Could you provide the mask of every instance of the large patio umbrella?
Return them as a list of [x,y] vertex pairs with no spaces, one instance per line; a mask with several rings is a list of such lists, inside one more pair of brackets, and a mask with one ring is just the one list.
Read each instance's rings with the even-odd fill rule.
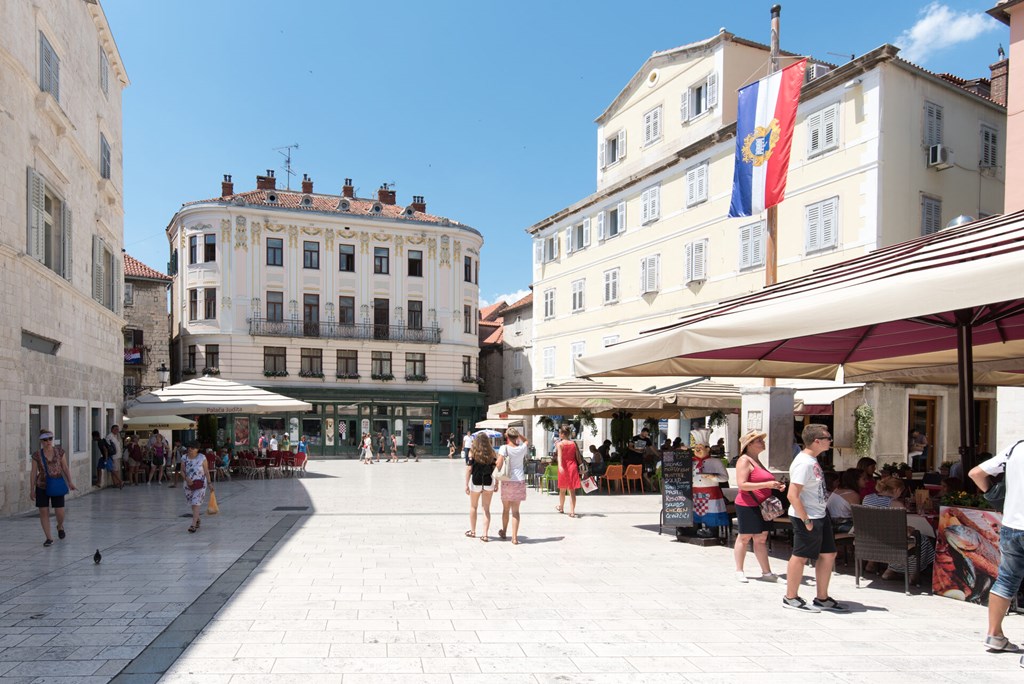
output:
[[[659,418],[678,418],[680,413],[672,399],[619,386],[587,380],[575,380],[542,389],[506,400],[500,408],[500,413],[515,415],[560,415],[577,414],[584,410],[591,412],[595,418],[609,418],[620,412],[635,413],[638,417]],[[500,407],[492,406],[492,410]]]
[[196,426],[193,420],[175,415],[154,415],[145,417],[126,417],[123,422],[124,430],[147,431],[155,429],[172,430],[183,430],[192,429]]
[[282,412],[304,412],[310,410],[311,404],[251,386],[218,378],[205,376],[141,395],[125,403],[125,414],[130,417],[193,414],[264,414]]
[[1024,300],[1024,211],[964,224],[826,267],[688,316],[675,324],[644,333],[640,338],[609,347],[605,352],[576,359],[576,371],[579,376],[714,375],[833,378],[840,366],[846,368],[846,380],[862,380],[870,373],[893,373],[902,369],[916,369],[960,386],[961,453],[966,465],[973,464],[976,439],[973,414],[974,354],[976,350],[988,365],[984,372],[1001,384],[1024,384]]

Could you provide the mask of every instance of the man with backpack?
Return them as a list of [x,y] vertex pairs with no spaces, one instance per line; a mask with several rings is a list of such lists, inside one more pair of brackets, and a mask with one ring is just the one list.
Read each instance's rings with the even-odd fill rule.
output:
[[[988,627],[985,644],[991,652],[1014,651],[1018,649],[1003,633],[1002,622],[1024,579],[1024,457],[1024,447],[1016,459],[1010,459],[1015,449],[1021,448],[1022,440],[1007,448],[972,469],[968,474],[990,501],[998,508],[998,497],[1000,488],[1004,489],[1002,526],[1000,530],[1000,560],[997,577],[990,591],[988,601]],[[994,484],[992,478],[1003,473],[1003,482]],[[1024,656],[1019,663],[1024,668]]]

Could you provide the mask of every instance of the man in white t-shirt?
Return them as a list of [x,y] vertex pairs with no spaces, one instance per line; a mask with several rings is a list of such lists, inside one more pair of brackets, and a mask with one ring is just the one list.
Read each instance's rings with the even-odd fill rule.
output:
[[[820,424],[809,424],[803,429],[802,438],[805,447],[794,459],[790,467],[790,484],[788,494],[790,505],[788,513],[793,529],[793,546],[787,569],[787,591],[783,601],[783,607],[817,614],[823,609],[842,613],[846,609],[827,594],[836,555],[836,547],[830,520],[827,514],[827,493],[823,472],[816,457],[831,448],[832,437],[827,426]],[[808,560],[815,560],[816,596],[810,606],[797,595],[803,575],[803,570]]]
[[472,432],[468,428],[462,442],[464,459],[466,464],[469,465],[470,457],[470,452],[473,442]]
[[[969,476],[983,492],[987,492],[992,485],[991,477],[1004,472],[1005,497],[1000,535],[1000,561],[997,577],[990,591],[988,602],[988,628],[985,644],[991,651],[1017,650],[1003,633],[1002,622],[1024,579],[1024,439],[1000,452],[971,470]],[[1024,668],[1024,656],[1019,662]]]

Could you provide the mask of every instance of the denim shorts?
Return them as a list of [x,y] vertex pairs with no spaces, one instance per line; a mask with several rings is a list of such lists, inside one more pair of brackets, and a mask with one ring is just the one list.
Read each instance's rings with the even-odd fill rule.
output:
[[1003,526],[1000,530],[1000,546],[1001,558],[997,578],[990,592],[1006,599],[1012,599],[1018,592],[1024,579],[1024,530]]

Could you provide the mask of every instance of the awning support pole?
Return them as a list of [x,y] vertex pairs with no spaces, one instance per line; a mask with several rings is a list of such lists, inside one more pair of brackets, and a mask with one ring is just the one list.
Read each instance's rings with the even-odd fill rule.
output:
[[965,476],[978,463],[977,454],[977,435],[974,406],[973,343],[972,310],[963,309],[956,312],[958,365],[958,385],[960,429],[960,444],[959,453]]

